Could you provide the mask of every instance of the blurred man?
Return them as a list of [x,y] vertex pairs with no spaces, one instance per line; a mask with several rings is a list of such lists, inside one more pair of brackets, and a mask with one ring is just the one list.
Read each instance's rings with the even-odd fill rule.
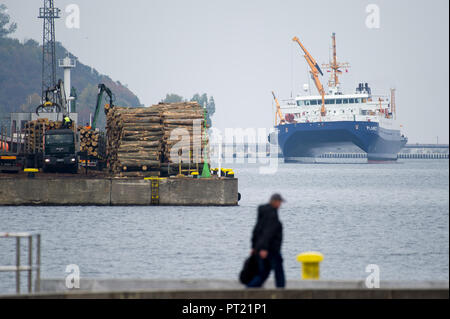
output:
[[285,278],[283,266],[283,260],[281,254],[282,236],[282,225],[278,217],[278,210],[284,200],[279,194],[273,194],[269,203],[258,207],[258,213],[257,222],[253,230],[252,243],[252,254],[257,254],[259,272],[246,287],[261,287],[269,276],[271,270],[274,270],[275,276],[276,288],[285,288]]

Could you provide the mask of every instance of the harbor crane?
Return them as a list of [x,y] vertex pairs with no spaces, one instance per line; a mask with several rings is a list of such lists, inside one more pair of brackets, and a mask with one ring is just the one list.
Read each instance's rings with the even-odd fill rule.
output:
[[326,114],[325,103],[325,90],[319,78],[319,74],[323,76],[323,73],[318,64],[316,61],[307,50],[300,41],[298,37],[293,37],[293,41],[298,43],[304,53],[304,56],[310,68],[310,73],[317,89],[322,98],[321,115],[321,116],[325,116]]
[[[277,107],[275,122],[276,125],[284,123],[285,121],[282,115],[281,108],[277,98],[274,92],[272,90],[272,93],[274,100],[276,104],[276,109]],[[278,124],[277,122],[277,115],[279,119],[279,120]]]

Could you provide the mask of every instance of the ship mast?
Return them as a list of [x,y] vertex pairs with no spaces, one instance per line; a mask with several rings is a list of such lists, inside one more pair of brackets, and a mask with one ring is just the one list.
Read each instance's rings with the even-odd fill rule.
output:
[[395,120],[396,118],[396,104],[395,97],[396,89],[392,88],[391,89],[391,97],[390,101],[391,107],[391,112],[393,115]]
[[345,62],[346,63],[341,63],[337,61],[336,39],[336,35],[334,32],[332,35],[332,45],[333,55],[331,60],[329,64],[323,64],[322,67],[328,71],[326,72],[331,72],[330,78],[328,84],[329,90],[334,92],[338,92],[340,83],[339,80],[339,75],[342,74],[341,68],[345,68],[347,73],[350,66],[349,63]]

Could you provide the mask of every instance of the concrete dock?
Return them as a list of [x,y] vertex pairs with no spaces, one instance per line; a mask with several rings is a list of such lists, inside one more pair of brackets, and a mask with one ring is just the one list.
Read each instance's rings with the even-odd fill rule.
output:
[[233,178],[214,178],[208,179],[176,178],[160,179],[156,184],[149,180],[139,179],[93,178],[74,177],[70,178],[11,178],[0,178],[0,206],[148,206],[155,205],[178,206],[233,206],[238,204],[238,180]]
[[428,298],[449,299],[449,281],[419,281],[415,282],[389,281],[380,281],[380,288],[367,289],[364,280],[358,281],[308,281],[292,280],[288,281],[286,289],[275,289],[273,281],[269,280],[265,289],[245,289],[238,281],[224,280],[195,280],[131,279],[92,279],[80,278],[80,289],[74,289],[70,290],[66,288],[64,279],[41,279],[41,292],[36,294],[8,296],[0,296],[0,298],[35,298],[40,299],[44,298],[69,299],[89,298],[112,299],[247,299],[366,299],[370,298],[381,299],[401,299]]

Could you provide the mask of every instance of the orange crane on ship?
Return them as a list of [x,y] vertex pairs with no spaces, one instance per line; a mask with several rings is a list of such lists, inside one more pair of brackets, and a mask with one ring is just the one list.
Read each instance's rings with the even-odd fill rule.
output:
[[[276,110],[275,125],[276,125],[284,123],[285,121],[282,115],[281,108],[277,98],[274,92],[272,90],[272,93],[274,100],[276,104],[277,112]],[[279,121],[277,124],[277,116],[278,114]]]
[[310,73],[318,91],[322,98],[321,115],[321,116],[325,116],[326,114],[325,103],[325,90],[319,78],[319,74],[323,76],[323,73],[318,64],[316,61],[307,50],[300,41],[298,37],[293,37],[293,41],[298,43],[304,53],[304,56],[310,68]]

